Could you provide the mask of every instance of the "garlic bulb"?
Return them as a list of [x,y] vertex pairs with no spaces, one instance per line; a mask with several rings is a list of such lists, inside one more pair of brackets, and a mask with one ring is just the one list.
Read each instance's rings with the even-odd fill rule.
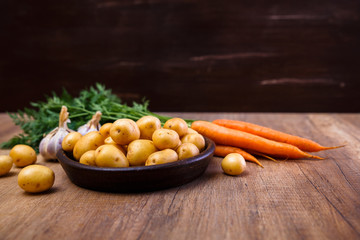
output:
[[58,150],[62,148],[62,142],[63,138],[69,133],[74,131],[70,129],[69,129],[67,125],[68,122],[70,122],[69,117],[68,119],[69,114],[66,106],[62,106],[61,113],[60,111],[59,118],[59,126],[57,127],[48,134],[41,140],[39,148],[39,151],[45,160],[56,159],[56,154]]
[[99,131],[99,130],[101,126],[99,122],[100,122],[102,114],[100,111],[98,111],[91,117],[93,118],[84,125],[79,127],[77,131],[83,135],[84,135],[92,131]]

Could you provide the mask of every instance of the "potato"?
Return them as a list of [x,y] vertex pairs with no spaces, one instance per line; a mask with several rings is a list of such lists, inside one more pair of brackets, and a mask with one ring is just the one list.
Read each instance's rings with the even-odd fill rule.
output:
[[80,157],[80,158],[79,162],[86,165],[92,166],[96,166],[95,159],[95,150],[90,150],[86,152]]
[[18,177],[18,184],[21,188],[27,192],[34,193],[42,192],[47,190],[51,188],[54,184],[55,176],[54,172],[49,168],[45,166],[39,165],[31,165],[24,168],[19,172]]
[[188,128],[187,124],[184,119],[178,118],[171,118],[165,122],[164,127],[165,129],[169,129],[173,130],[177,132],[180,138],[181,137],[188,133]]
[[136,122],[140,130],[140,139],[145,139],[152,140],[152,135],[154,131],[161,128],[161,122],[157,117],[151,116],[145,116],[141,118]]
[[104,137],[97,131],[93,131],[86,134],[79,139],[74,146],[73,155],[76,160],[79,160],[84,153],[90,150],[95,150],[104,143]]
[[199,134],[197,131],[191,128],[188,128],[187,134],[188,134],[192,133]]
[[9,173],[13,165],[13,161],[11,157],[7,155],[0,155],[0,176],[7,175],[5,174]]
[[159,150],[168,149],[172,149],[176,148],[179,144],[180,139],[178,134],[176,131],[169,129],[157,129],[153,134],[152,139],[155,145]]
[[198,148],[200,152],[204,149],[205,145],[205,141],[204,137],[200,134],[194,133],[189,133],[191,134],[186,134],[182,139],[181,137],[181,142],[184,143],[191,143],[195,144]]
[[113,140],[118,144],[123,145],[129,144],[131,141],[136,140],[140,138],[140,131],[138,126],[137,125],[133,120],[129,119],[117,119],[112,125],[110,129],[110,135]]
[[64,137],[64,138],[62,142],[62,149],[65,151],[69,152],[73,151],[75,145],[78,140],[82,137],[81,133],[77,132],[72,132],[68,134]]
[[157,151],[157,149],[154,144],[151,140],[144,139],[141,139],[133,141],[128,145],[127,154],[127,158],[131,166],[138,166],[145,165],[145,163],[149,156],[153,153]]
[[112,123],[104,123],[106,124],[102,125],[100,129],[99,128],[99,132],[105,137],[103,138],[106,138],[110,136],[110,129],[112,125]]
[[170,149],[166,149],[164,150],[158,151],[154,153],[151,154],[148,158],[145,164],[146,166],[162,164],[178,161],[178,156],[176,152],[174,150]]
[[14,164],[18,167],[24,167],[33,164],[37,161],[37,156],[35,150],[31,147],[27,145],[19,144],[13,147],[10,152],[9,155],[12,159]]
[[244,157],[238,153],[230,153],[222,160],[221,165],[222,168],[225,173],[229,175],[239,175],[244,171],[246,167],[246,163]]
[[178,155],[180,161],[181,160],[188,158],[193,157],[199,154],[199,152],[200,152],[198,148],[195,144],[191,143],[182,143],[177,149],[176,151]]
[[126,154],[126,152],[124,148],[125,147],[123,147],[115,142],[113,140],[110,136],[106,138],[104,142],[104,144],[107,144],[112,145],[116,147],[120,150],[125,154]]
[[129,162],[124,154],[119,149],[114,146],[109,144],[110,145],[104,145],[95,150],[95,160],[96,166],[103,167],[129,167]]

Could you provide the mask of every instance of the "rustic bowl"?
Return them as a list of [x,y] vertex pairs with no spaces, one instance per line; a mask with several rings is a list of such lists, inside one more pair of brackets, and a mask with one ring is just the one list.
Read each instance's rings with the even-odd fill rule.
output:
[[165,164],[150,166],[145,166],[122,168],[104,168],[85,165],[78,162],[73,159],[62,150],[57,151],[57,157],[62,167],[69,178],[73,183],[81,187],[98,191],[113,192],[136,192],[151,191],[179,186],[191,181],[203,174],[207,167],[213,155],[215,148],[214,142],[205,137],[205,149],[197,156],[174,162]]

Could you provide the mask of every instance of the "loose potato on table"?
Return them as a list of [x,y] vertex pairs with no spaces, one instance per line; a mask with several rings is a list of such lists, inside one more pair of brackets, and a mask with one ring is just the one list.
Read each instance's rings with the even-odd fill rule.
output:
[[136,121],[136,123],[140,130],[140,138],[142,139],[146,139],[151,140],[153,135],[154,131],[161,128],[161,121],[157,118],[153,116],[145,116]]
[[153,165],[163,164],[177,161],[178,160],[178,156],[176,152],[174,150],[170,149],[166,149],[164,150],[158,151],[150,155],[145,164],[146,166]]
[[126,145],[130,143],[130,142],[140,138],[140,130],[136,123],[133,120],[129,119],[117,119],[112,125],[110,129],[110,135],[113,140],[118,144],[122,145]]
[[13,165],[13,161],[11,157],[7,155],[0,155],[0,176],[2,176],[8,173],[11,169]]
[[83,154],[88,151],[90,150],[94,150],[96,149],[103,144],[104,144],[104,137],[97,131],[92,131],[94,132],[90,132],[80,138],[76,143],[74,147],[73,154],[74,158],[77,160],[79,160],[82,155]]
[[239,175],[244,171],[246,167],[246,163],[244,157],[238,153],[230,153],[222,160],[221,165],[222,168],[225,173],[229,175],[235,175],[233,176]]
[[149,156],[153,153],[157,151],[157,149],[154,144],[151,140],[144,139],[141,139],[133,141],[128,145],[127,152],[127,158],[131,166],[138,166],[145,165],[145,163]]
[[33,164],[37,161],[37,156],[35,150],[31,147],[27,145],[19,144],[13,147],[10,152],[9,155],[13,160],[13,163],[18,167],[24,167]]
[[157,129],[153,134],[152,139],[156,147],[161,150],[166,149],[172,149],[176,148],[179,144],[180,140],[178,133],[176,131],[169,129]]
[[21,188],[27,192],[33,193],[37,193],[45,191],[49,189],[53,186],[55,178],[55,175],[53,171],[49,168],[45,166],[39,165],[31,165],[24,168],[19,172],[18,177],[18,184]]

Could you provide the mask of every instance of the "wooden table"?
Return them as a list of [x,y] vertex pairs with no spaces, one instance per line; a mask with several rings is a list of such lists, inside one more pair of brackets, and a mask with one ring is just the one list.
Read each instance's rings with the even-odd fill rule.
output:
[[[38,156],[38,163],[48,166],[54,170],[56,177],[55,184],[49,192],[41,194],[27,194],[17,186],[17,174],[21,169],[14,167],[8,175],[0,178],[0,239],[7,239],[360,239],[360,114],[322,114],[204,113],[168,113],[168,115],[194,119],[212,120],[218,118],[239,119],[265,125],[273,128],[313,139],[325,145],[333,146],[346,143],[346,147],[318,153],[327,160],[291,160],[276,162],[260,158],[264,169],[248,161],[246,173],[234,178],[223,174],[220,165],[221,158],[214,157],[205,173],[199,178],[183,186],[160,191],[144,193],[120,194],[97,192],[81,188],[71,183],[59,163],[46,162]],[[0,114],[0,142],[5,141],[20,131],[5,114]],[[1,150],[0,154],[7,154],[9,150]]]

